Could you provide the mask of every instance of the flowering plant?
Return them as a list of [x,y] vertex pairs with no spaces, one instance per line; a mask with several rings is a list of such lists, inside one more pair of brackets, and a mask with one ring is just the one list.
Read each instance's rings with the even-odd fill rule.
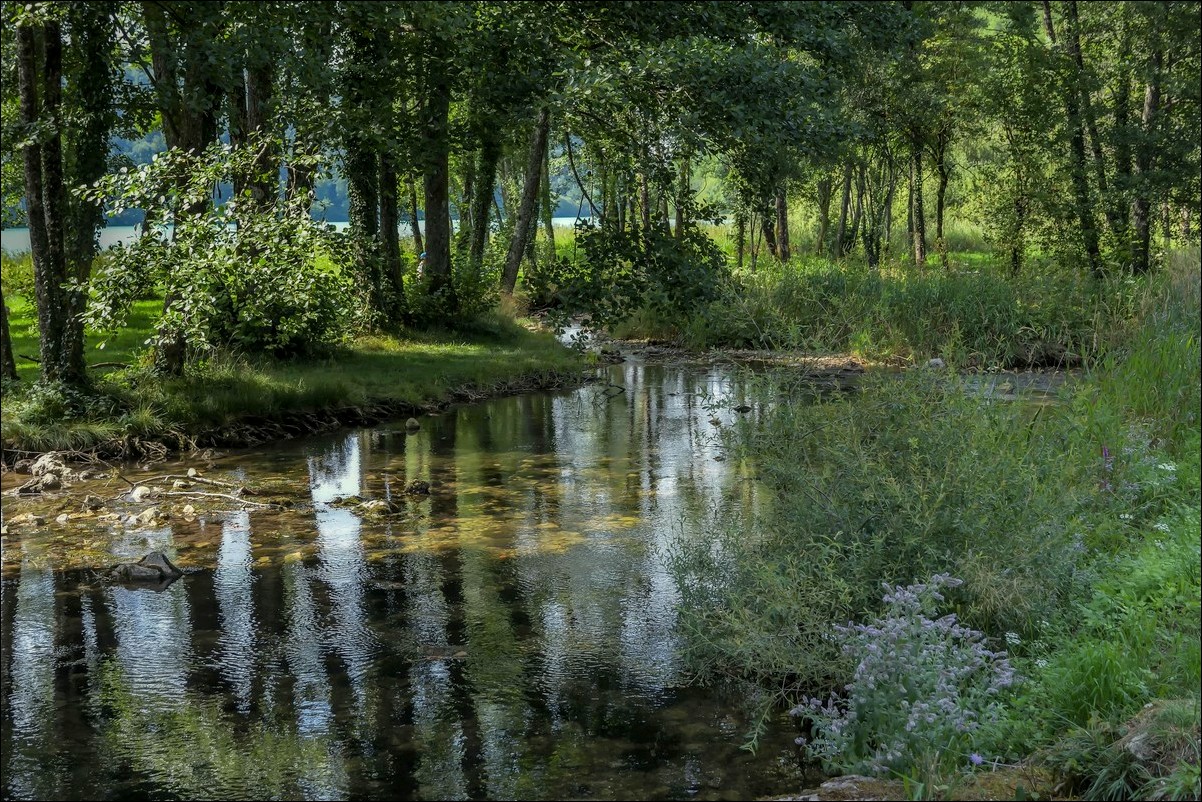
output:
[[808,718],[813,726],[809,752],[829,766],[860,773],[902,773],[934,754],[942,758],[972,755],[973,734],[983,722],[996,718],[999,691],[1015,683],[1015,675],[1004,653],[987,649],[984,634],[959,624],[954,613],[935,618],[938,603],[945,600],[939,590],[962,585],[962,581],[940,573],[924,583],[902,587],[885,584],[885,614],[869,624],[834,627],[844,653],[857,663],[844,700],[833,694],[826,701],[805,695],[791,714]]

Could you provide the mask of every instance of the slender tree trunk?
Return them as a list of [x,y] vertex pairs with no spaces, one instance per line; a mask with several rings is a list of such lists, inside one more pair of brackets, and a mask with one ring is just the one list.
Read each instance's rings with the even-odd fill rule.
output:
[[414,242],[415,252],[419,255],[424,252],[423,237],[419,224],[418,211],[418,196],[416,188],[416,181],[410,177],[406,181],[408,188],[411,231]]
[[639,193],[642,231],[644,232],[644,236],[649,236],[651,228],[651,208],[648,179],[645,172],[639,172]]
[[775,197],[778,259],[783,263],[788,262],[791,256],[790,250],[787,200],[785,187],[783,183],[778,189]]
[[432,293],[446,292],[450,311],[457,308],[451,273],[449,198],[449,135],[450,80],[443,70],[443,66],[431,55],[428,68],[431,72],[428,81],[423,123],[423,151],[425,156],[424,185],[426,228],[425,236],[426,272]]
[[677,240],[683,239],[686,222],[686,216],[685,207],[691,190],[689,157],[686,153],[682,158],[679,173],[678,193],[675,205],[675,236]]
[[11,346],[11,339],[7,308],[1,288],[0,291],[0,376],[10,380],[18,380],[14,358]]
[[744,264],[746,242],[747,224],[747,220],[745,215],[741,213],[736,213],[736,237],[737,267],[741,270]]
[[379,195],[380,217],[380,242],[389,300],[389,318],[393,323],[402,320],[406,312],[399,237],[399,178],[391,154],[381,153],[380,158]]
[[824,254],[830,219],[830,205],[832,194],[832,181],[828,173],[817,182],[817,196],[819,216],[819,225],[816,243],[816,253],[819,257]]
[[911,133],[912,137],[912,166],[914,179],[912,192],[913,200],[913,253],[916,266],[920,268],[925,267],[926,257],[926,236],[923,190],[923,143],[921,133],[915,128]]
[[856,188],[854,208],[851,225],[845,236],[842,255],[847,255],[852,251],[857,236],[863,221],[864,213],[865,179],[866,165],[862,163],[859,167],[856,182]]
[[521,261],[528,239],[533,231],[538,193],[541,183],[540,179],[545,160],[550,118],[548,106],[541,109],[532,135],[521,198],[501,281],[501,291],[506,294],[513,294]]
[[1163,54],[1158,43],[1151,52],[1151,76],[1146,86],[1142,119],[1142,131],[1136,154],[1134,178],[1136,191],[1131,210],[1134,243],[1133,268],[1136,272],[1148,272],[1151,266],[1150,257],[1152,190],[1150,183],[1155,158],[1153,133],[1160,102],[1160,84],[1163,65]]
[[1068,23],[1067,49],[1073,60],[1076,70],[1075,83],[1090,145],[1095,180],[1109,228],[1116,241],[1121,242],[1126,240],[1125,219],[1116,195],[1110,192],[1103,146],[1098,131],[1095,112],[1086,81],[1086,73],[1080,41],[1078,6],[1076,0],[1067,0]]
[[936,203],[936,245],[940,256],[942,267],[946,270],[950,268],[947,243],[945,238],[944,225],[946,192],[950,179],[951,169],[947,159],[947,154],[950,147],[951,135],[950,123],[946,123],[937,134],[936,151],[936,168],[938,181]]
[[[540,196],[540,202],[545,235],[550,249],[551,258],[555,260],[554,208],[550,180],[550,148],[546,147],[544,151],[544,158]],[[624,207],[624,199],[619,195],[617,199],[619,214],[619,228],[621,228],[621,218]]]
[[475,196],[472,201],[472,219],[473,225],[470,246],[470,261],[474,273],[478,275],[482,268],[484,254],[488,240],[490,211],[495,195],[496,176],[498,163],[501,155],[501,144],[495,136],[486,135],[481,144],[475,182]]
[[[83,357],[82,324],[74,311],[78,303],[62,286],[69,278],[65,245],[64,218],[67,213],[67,199],[63,178],[61,132],[62,40],[61,28],[57,22],[46,22],[38,31],[28,25],[16,25],[18,57],[18,87],[22,123],[30,130],[40,123],[48,127],[49,133],[41,143],[30,143],[23,147],[26,208],[30,232],[40,339],[41,376],[42,382],[81,385],[86,379]],[[37,60],[38,32],[42,37],[40,81]],[[40,87],[42,94],[41,104],[38,95]]]
[[890,251],[893,217],[893,208],[898,180],[896,164],[890,155],[889,170],[889,184],[884,207],[884,222],[882,252],[882,258],[886,258]]
[[[1065,90],[1065,105],[1071,133],[1070,149],[1071,159],[1071,174],[1075,203],[1085,249],[1090,268],[1095,276],[1101,276],[1103,271],[1100,254],[1098,234],[1089,193],[1085,144],[1085,128],[1082,117],[1077,86],[1072,86]],[[1057,43],[1052,14],[1049,0],[1043,0],[1045,28],[1052,43]]]
[[849,163],[844,169],[842,196],[839,219],[837,225],[833,253],[835,259],[841,258],[844,253],[844,244],[847,231],[848,217],[851,207],[851,198],[853,174],[853,166]]

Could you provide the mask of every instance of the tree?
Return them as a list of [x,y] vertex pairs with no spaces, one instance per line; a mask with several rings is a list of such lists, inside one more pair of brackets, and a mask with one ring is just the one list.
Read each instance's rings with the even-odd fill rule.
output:
[[24,126],[24,186],[34,268],[40,342],[41,381],[78,387],[87,384],[83,356],[83,326],[78,316],[80,288],[68,284],[72,277],[68,269],[65,230],[68,207],[63,171],[62,134],[64,124],[62,104],[63,43],[59,9],[45,4],[30,4],[15,18],[21,115]]

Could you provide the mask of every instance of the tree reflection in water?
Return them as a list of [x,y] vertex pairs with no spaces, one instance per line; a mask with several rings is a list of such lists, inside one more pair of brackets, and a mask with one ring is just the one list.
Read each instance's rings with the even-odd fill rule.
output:
[[[724,370],[616,365],[610,378],[628,391],[609,398],[594,389],[502,399],[426,418],[416,434],[389,427],[286,443],[265,453],[234,458],[223,469],[307,484],[314,508],[308,514],[231,513],[160,529],[101,532],[114,556],[133,557],[153,546],[197,569],[162,593],[95,585],[81,570],[59,570],[52,530],[10,538],[4,560],[3,790],[6,797],[553,798],[754,797],[792,790],[792,734],[778,721],[755,756],[737,749],[745,721],[739,707],[710,690],[686,688],[674,633],[678,595],[660,557],[675,537],[706,537],[712,508],[720,504],[755,504],[754,485],[722,454],[705,396],[744,401],[744,387]],[[401,514],[374,519],[333,501],[349,496],[398,498],[413,478],[431,482],[432,496],[407,498]]]

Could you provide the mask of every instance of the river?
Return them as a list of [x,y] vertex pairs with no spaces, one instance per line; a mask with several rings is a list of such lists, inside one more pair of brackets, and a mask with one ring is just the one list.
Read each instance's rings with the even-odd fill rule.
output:
[[[262,448],[125,471],[131,479],[198,467],[206,478],[294,488],[300,508],[179,514],[184,498],[155,502],[174,513],[168,522],[142,526],[84,518],[57,525],[58,511],[76,511],[85,492],[110,499],[110,510],[126,514],[147,507],[115,500],[126,486],[112,477],[80,483],[56,501],[4,499],[5,520],[32,508],[44,509],[50,524],[8,527],[2,562],[3,660],[2,774],[5,799],[315,798],[418,799],[745,799],[796,792],[801,782],[791,720],[784,714],[770,721],[755,755],[739,748],[750,725],[743,700],[690,683],[675,629],[679,594],[662,558],[676,538],[707,538],[715,506],[761,504],[753,476],[724,450],[717,434],[741,416],[713,401],[752,404],[740,371],[723,364],[656,365],[633,361],[608,368],[608,384],[461,405],[423,419],[416,433],[398,423],[288,441]],[[161,592],[96,582],[84,568],[137,558],[160,549],[189,573]],[[346,497],[397,499],[413,479],[431,483],[430,496],[409,496],[400,514],[375,518],[334,502]]]

